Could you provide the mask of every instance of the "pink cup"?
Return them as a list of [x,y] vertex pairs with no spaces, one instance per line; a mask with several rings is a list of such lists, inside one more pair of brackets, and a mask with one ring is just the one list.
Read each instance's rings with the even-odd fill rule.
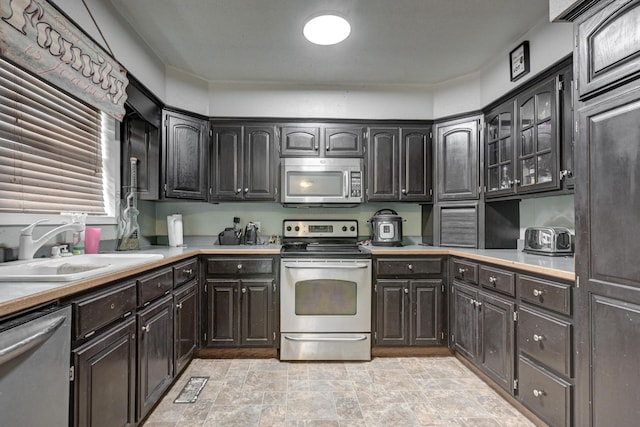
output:
[[101,228],[95,228],[85,227],[85,254],[97,254],[99,249],[100,238]]

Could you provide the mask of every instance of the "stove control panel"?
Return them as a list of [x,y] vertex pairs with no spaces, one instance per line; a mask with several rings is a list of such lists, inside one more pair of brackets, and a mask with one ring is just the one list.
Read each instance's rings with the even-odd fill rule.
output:
[[283,220],[283,238],[290,238],[358,238],[358,220]]

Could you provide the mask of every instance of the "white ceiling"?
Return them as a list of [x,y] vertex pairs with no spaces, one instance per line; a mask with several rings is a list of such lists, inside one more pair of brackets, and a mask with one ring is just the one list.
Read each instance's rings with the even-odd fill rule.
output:
[[[500,52],[511,49],[522,35],[548,15],[548,0],[178,0],[109,0],[165,64],[210,81],[261,82],[320,85],[342,85],[433,84],[478,71]],[[334,11],[351,21],[352,31],[346,42],[333,46],[315,46],[302,37],[302,25],[308,17],[323,11]]]

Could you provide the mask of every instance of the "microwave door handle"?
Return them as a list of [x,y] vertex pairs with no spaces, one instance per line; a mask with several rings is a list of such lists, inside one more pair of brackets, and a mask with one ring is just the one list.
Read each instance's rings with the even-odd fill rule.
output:
[[344,174],[345,179],[344,180],[344,198],[348,198],[349,196],[349,186],[348,188],[349,182],[349,171],[345,171]]

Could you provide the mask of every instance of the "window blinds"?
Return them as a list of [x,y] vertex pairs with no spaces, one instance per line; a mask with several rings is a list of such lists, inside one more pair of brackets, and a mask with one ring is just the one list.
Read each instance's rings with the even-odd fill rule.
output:
[[6,61],[0,57],[0,212],[45,213],[58,213],[62,211],[79,211],[94,215],[105,215],[105,208],[103,189],[102,126],[100,113]]

